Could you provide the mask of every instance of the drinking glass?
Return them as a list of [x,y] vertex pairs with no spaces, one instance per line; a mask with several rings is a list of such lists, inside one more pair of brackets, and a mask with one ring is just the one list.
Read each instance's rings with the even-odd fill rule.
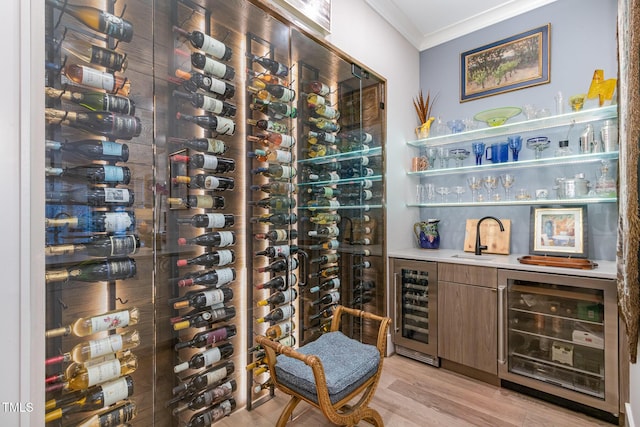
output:
[[461,195],[466,191],[465,187],[461,186],[455,186],[452,188],[452,192],[457,195],[457,202],[460,203],[461,203]]
[[483,182],[484,186],[487,191],[487,199],[492,201],[493,197],[493,192],[497,187],[498,182],[498,178],[494,175],[488,175],[483,178]]
[[522,137],[520,136],[509,136],[507,139],[509,148],[511,149],[513,161],[518,161],[518,154],[522,147]]
[[535,159],[540,159],[542,156],[542,151],[549,147],[550,142],[547,137],[535,137],[527,139],[527,148],[534,150],[535,154]]
[[485,147],[485,143],[481,142],[476,142],[472,143],[472,150],[475,156],[476,165],[481,165],[483,156],[484,156],[486,145]]
[[468,150],[460,148],[456,149],[452,149],[449,151],[450,155],[450,157],[454,159],[455,161],[456,167],[458,168],[462,166],[462,161],[468,157],[470,153]]
[[505,173],[500,175],[500,181],[505,190],[505,198],[506,200],[510,200],[510,190],[513,185],[514,185],[515,177],[513,174],[509,173]]
[[438,150],[436,147],[428,147],[426,150],[426,155],[429,162],[429,168],[435,168],[435,161],[437,156]]
[[425,190],[424,185],[420,184],[416,184],[416,204],[420,204],[424,203],[425,197]]
[[432,203],[435,197],[435,186],[432,182],[427,184],[423,184],[424,188],[424,195],[426,198],[426,203]]
[[448,194],[450,194],[451,191],[449,187],[438,187],[436,190],[437,193],[441,195],[442,199],[442,203],[446,203]]
[[448,168],[448,162],[450,158],[450,152],[448,148],[444,147],[438,147],[437,150],[438,156],[440,160],[440,168]]
[[467,182],[469,186],[472,191],[472,200],[474,203],[477,199],[477,194],[478,190],[482,187],[482,181],[479,177],[475,176],[472,176],[467,178]]

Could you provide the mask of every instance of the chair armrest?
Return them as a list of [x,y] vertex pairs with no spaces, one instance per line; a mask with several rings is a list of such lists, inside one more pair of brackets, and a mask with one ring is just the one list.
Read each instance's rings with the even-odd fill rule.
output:
[[331,325],[331,332],[340,330],[341,317],[343,313],[351,316],[374,321],[379,323],[378,333],[376,346],[380,351],[382,357],[384,357],[386,353],[387,332],[391,322],[390,318],[381,316],[361,310],[346,307],[341,305],[337,305],[333,317]]

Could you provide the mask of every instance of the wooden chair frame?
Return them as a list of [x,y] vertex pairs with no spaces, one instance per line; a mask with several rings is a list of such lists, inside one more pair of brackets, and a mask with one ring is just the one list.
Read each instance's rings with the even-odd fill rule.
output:
[[[332,332],[340,330],[341,316],[345,314],[364,319],[369,319],[379,323],[376,347],[380,353],[380,359],[376,373],[365,382],[335,404],[331,403],[327,387],[325,373],[322,363],[317,356],[301,354],[294,349],[271,340],[264,336],[257,336],[255,341],[264,348],[272,380],[276,387],[285,393],[291,395],[291,399],[283,410],[276,425],[278,427],[284,427],[287,423],[299,402],[304,401],[321,410],[327,419],[337,425],[355,426],[360,420],[364,420],[378,427],[383,427],[384,423],[379,413],[374,409],[368,406],[373,397],[381,375],[384,357],[386,352],[387,334],[391,319],[363,311],[338,305],[334,313],[330,330]],[[298,359],[311,368],[314,376],[316,386],[318,402],[312,401],[293,390],[279,383],[275,368],[277,362],[276,355],[281,354]],[[348,406],[348,403],[362,393],[357,403]]]

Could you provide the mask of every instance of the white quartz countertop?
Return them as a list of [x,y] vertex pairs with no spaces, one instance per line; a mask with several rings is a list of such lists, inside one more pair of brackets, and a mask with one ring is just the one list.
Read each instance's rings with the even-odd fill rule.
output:
[[451,263],[492,267],[506,269],[561,274],[596,278],[611,279],[616,279],[616,261],[590,260],[598,264],[596,268],[590,270],[521,264],[517,259],[528,254],[497,255],[484,253],[478,257],[472,252],[464,252],[459,250],[445,249],[432,249],[404,248],[406,249],[389,250],[387,254],[390,258],[398,258]]

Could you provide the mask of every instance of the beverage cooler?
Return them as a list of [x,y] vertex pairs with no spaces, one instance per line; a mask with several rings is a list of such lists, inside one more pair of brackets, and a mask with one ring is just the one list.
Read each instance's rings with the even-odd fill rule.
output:
[[616,300],[616,287],[614,281],[591,278],[499,270],[499,325],[501,338],[499,342],[499,375],[502,379],[606,411],[613,414],[618,414],[618,318]]
[[395,298],[393,320],[393,341],[397,353],[439,367],[437,340],[438,335],[437,286],[438,278],[436,262],[416,261],[392,258],[391,263],[392,283],[392,291]]
[[[311,30],[298,28],[257,0],[89,1],[42,0],[45,11],[45,108],[46,138],[45,230],[46,354],[46,395],[42,397],[48,426],[88,425],[192,426],[209,425],[240,410],[248,410],[271,399],[275,393],[261,348],[255,346],[254,335],[265,334],[287,345],[300,346],[326,331],[336,303],[385,315],[384,185],[385,80],[319,39]],[[368,324],[345,323],[344,332],[365,342],[376,341]]]

